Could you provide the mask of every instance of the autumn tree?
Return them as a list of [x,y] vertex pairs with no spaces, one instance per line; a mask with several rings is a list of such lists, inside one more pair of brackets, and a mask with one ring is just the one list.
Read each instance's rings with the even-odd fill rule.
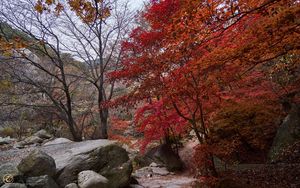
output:
[[[299,36],[299,1],[291,1],[192,1],[161,0],[163,1],[152,1],[150,6],[142,16],[148,23],[150,27],[144,28],[139,27],[132,31],[130,39],[122,44],[125,51],[125,59],[122,63],[123,69],[114,73],[112,77],[123,79],[126,84],[136,84],[133,90],[126,98],[131,101],[141,101],[162,100],[172,106],[179,116],[186,120],[195,132],[200,143],[209,146],[209,127],[208,120],[215,109],[221,108],[224,100],[240,97],[232,93],[246,93],[251,90],[254,97],[261,94],[255,94],[259,89],[250,90],[252,85],[263,83],[255,81],[264,75],[255,73],[262,70],[261,65],[284,55],[299,53],[299,44],[296,40]],[[248,78],[255,78],[252,82]],[[208,155],[212,163],[212,156]],[[161,126],[158,121],[156,126]],[[240,84],[243,79],[244,84]],[[267,86],[267,90],[272,88]],[[245,84],[246,79],[249,83]]]

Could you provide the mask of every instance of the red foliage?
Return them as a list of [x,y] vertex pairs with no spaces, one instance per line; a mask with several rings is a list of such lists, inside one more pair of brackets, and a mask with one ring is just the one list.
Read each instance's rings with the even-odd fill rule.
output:
[[154,98],[161,99],[151,104],[145,106],[137,113],[137,118],[141,125],[140,130],[145,133],[146,143],[163,137],[167,128],[172,127],[192,126],[193,130],[202,134],[197,136],[201,143],[206,143],[209,136],[208,126],[208,119],[215,113],[216,109],[221,109],[226,101],[231,100],[238,102],[245,100],[259,100],[272,99],[276,100],[284,93],[277,83],[269,81],[263,73],[269,67],[264,64],[284,55],[299,54],[299,26],[298,19],[300,10],[299,1],[288,0],[272,1],[265,0],[227,1],[218,0],[214,1],[169,0],[152,1],[142,18],[149,24],[145,28],[139,27],[133,30],[129,40],[123,43],[123,69],[111,74],[114,78],[123,80],[127,84],[133,84],[132,92],[126,97],[131,101],[150,101]]
[[147,145],[152,141],[158,141],[167,137],[172,136],[178,136],[186,133],[186,126],[187,122],[177,114],[175,110],[169,107],[163,100],[159,100],[143,106],[136,112],[135,122],[138,126],[138,131],[144,133],[144,140],[141,146],[141,150],[144,151]]

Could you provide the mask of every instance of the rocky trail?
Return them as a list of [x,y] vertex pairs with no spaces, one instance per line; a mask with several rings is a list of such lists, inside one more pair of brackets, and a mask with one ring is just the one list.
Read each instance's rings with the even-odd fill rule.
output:
[[166,176],[160,176],[146,177],[139,179],[138,179],[141,186],[145,187],[146,188],[190,188],[197,185],[197,180],[193,178],[183,175],[168,175]]

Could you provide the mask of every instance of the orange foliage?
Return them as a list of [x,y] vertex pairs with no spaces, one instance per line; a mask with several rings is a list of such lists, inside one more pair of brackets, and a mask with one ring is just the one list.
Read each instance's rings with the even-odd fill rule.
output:
[[[71,9],[71,10],[75,12],[80,19],[87,23],[91,23],[96,20],[99,20],[104,19],[110,16],[110,8],[105,6],[105,3],[101,0],[92,1],[90,0],[68,0],[67,2]],[[63,11],[64,7],[62,3],[61,3],[57,0],[38,0],[35,6],[36,11],[40,12],[38,13],[42,13],[45,11],[51,12],[51,11],[55,12],[55,14],[59,15],[61,11]]]

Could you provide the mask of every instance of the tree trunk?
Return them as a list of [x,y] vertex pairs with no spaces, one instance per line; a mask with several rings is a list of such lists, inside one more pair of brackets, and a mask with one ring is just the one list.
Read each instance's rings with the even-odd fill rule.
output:
[[75,125],[72,115],[71,117],[69,113],[68,115],[68,118],[67,123],[70,131],[72,135],[74,141],[82,141],[82,138],[81,137],[75,129]]
[[106,107],[105,109],[101,109],[100,112],[101,129],[101,138],[104,139],[108,139],[108,133],[107,129],[108,123],[108,110]]
[[104,99],[103,98],[102,87],[101,87],[99,88],[98,89],[98,107],[100,122],[100,131],[101,129],[100,138],[103,139],[108,139],[108,133],[107,129],[108,123],[108,118],[109,112],[107,108],[101,105]]
[[[207,161],[204,166],[203,169],[199,169],[201,172],[201,176],[212,176],[217,177],[218,175],[215,166],[213,155],[210,151],[206,156],[204,160]],[[207,144],[207,139],[208,135],[207,135],[205,130],[203,130],[203,138],[199,133],[199,132],[196,121],[191,121],[192,127],[200,144]],[[204,121],[201,121],[201,128],[204,128],[204,124],[203,126]]]

